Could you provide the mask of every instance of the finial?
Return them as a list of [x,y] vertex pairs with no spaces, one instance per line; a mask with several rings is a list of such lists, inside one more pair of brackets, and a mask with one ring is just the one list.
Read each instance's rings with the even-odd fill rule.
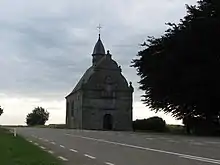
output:
[[101,28],[102,28],[100,24],[99,25],[97,28],[99,29],[99,36],[100,38]]
[[118,67],[120,71],[121,73],[122,71],[121,66],[118,66]]
[[130,87],[132,94],[134,91],[134,89],[132,85],[132,84],[131,80],[129,83],[129,87]]

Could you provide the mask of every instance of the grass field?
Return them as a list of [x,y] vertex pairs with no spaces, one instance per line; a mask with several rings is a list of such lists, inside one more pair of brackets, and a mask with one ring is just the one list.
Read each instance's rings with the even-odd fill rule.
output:
[[18,136],[17,137],[13,137],[11,133],[7,130],[0,128],[0,165],[61,165],[61,162],[57,159],[45,151],[42,150],[36,146],[31,143],[27,141],[23,138]]

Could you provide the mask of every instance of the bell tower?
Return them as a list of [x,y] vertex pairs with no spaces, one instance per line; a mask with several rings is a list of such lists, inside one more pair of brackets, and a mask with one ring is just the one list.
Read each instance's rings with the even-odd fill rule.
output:
[[101,58],[105,56],[105,49],[103,44],[101,40],[100,33],[101,26],[99,25],[98,27],[99,31],[99,35],[97,43],[95,45],[92,56],[93,56],[92,63],[93,61],[93,65],[96,65]]

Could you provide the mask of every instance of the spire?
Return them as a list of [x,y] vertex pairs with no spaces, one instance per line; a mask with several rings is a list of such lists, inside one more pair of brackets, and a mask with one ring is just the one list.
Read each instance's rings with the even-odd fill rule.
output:
[[96,43],[93,51],[93,55],[105,55],[105,49],[103,44],[101,40],[100,34],[99,32],[99,37],[97,43]]
[[95,65],[96,65],[100,59],[105,56],[105,49],[103,44],[101,40],[100,33],[100,31],[101,27],[99,23],[99,26],[97,28],[99,29],[98,40],[95,45],[92,56],[93,56],[92,62],[94,66]]

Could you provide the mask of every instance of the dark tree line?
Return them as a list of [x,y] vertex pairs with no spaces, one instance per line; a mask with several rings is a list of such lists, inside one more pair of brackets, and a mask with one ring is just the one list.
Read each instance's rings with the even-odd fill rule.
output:
[[183,119],[189,133],[191,127],[203,122],[207,127],[216,127],[219,125],[220,113],[219,103],[220,97],[220,53],[219,48],[220,28],[220,0],[200,0],[197,5],[193,6],[186,5],[187,14],[178,24],[166,23],[169,27],[165,34],[158,38],[153,37],[149,37],[147,41],[143,44],[146,48],[138,53],[138,57],[132,61],[132,66],[136,68],[138,74],[141,78],[140,82],[140,87],[145,93],[143,96],[143,100],[145,104],[155,111],[161,111],[172,114],[177,119]]
[[155,117],[151,117],[147,119],[140,119],[140,120],[138,119],[134,121],[133,122],[133,130],[136,131],[136,130],[141,131],[145,130],[149,131],[162,132],[166,131],[166,124],[165,120],[164,120],[161,118],[157,116],[153,116]]

